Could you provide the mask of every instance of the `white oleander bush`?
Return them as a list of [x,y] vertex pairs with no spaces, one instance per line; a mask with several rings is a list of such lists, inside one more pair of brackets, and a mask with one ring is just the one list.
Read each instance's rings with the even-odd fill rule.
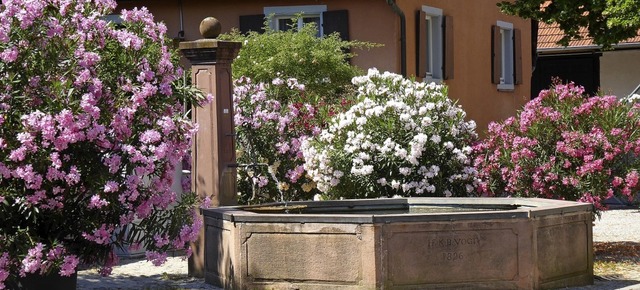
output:
[[370,69],[366,76],[352,78],[352,83],[357,86],[357,102],[348,110],[335,116],[323,131],[302,143],[306,172],[317,184],[318,189],[323,192],[322,199],[353,198],[368,198],[402,196],[466,196],[475,191],[476,171],[472,165],[471,144],[477,138],[474,121],[465,121],[465,113],[455,102],[447,97],[447,86],[413,81],[396,74]]

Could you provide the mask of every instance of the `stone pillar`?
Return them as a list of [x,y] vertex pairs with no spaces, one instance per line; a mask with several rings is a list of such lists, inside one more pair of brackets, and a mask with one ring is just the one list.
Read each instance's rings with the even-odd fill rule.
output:
[[[222,41],[215,39],[220,33],[220,23],[213,16],[204,19],[200,25],[200,31],[204,38],[199,40],[179,43],[179,49],[192,65],[192,82],[205,93],[213,94],[213,101],[205,107],[194,107],[192,111],[192,119],[199,124],[199,130],[194,139],[192,150],[192,162],[191,175],[192,189],[201,197],[210,197],[214,206],[237,205],[236,165],[234,123],[233,95],[231,65],[241,46],[239,42]],[[204,277],[204,229],[200,235],[199,241],[192,245],[193,254],[189,261],[189,276]]]

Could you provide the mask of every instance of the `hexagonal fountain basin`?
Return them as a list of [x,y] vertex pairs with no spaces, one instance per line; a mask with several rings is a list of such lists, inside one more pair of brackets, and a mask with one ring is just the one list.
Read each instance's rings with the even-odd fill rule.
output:
[[592,206],[588,204],[555,200],[508,198],[402,198],[398,199],[384,199],[281,203],[256,206],[224,207],[202,210],[205,217],[205,282],[228,289],[531,289],[542,289],[593,284],[592,219]]

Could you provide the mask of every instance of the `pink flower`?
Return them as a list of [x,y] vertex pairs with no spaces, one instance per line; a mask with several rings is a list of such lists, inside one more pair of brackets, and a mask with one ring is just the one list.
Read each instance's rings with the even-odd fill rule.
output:
[[9,158],[10,160],[15,162],[22,161],[24,160],[26,156],[27,148],[23,146],[22,146],[17,149],[13,150],[12,150],[9,156]]
[[40,270],[43,265],[42,261],[44,245],[41,243],[37,243],[35,247],[28,250],[26,257],[22,260],[20,269],[21,273],[35,273]]
[[199,101],[198,105],[202,107],[209,105],[213,100],[214,99],[213,95],[209,93],[210,94],[207,94],[205,98]]
[[77,256],[73,255],[67,255],[69,256],[65,256],[59,272],[61,276],[70,276],[76,272],[76,268],[79,263],[79,260]]
[[109,226],[108,229],[106,224],[102,224],[100,228],[95,229],[92,234],[84,233],[82,233],[82,236],[86,239],[90,241],[92,241],[98,244],[104,244],[104,245],[108,244],[111,238],[112,233],[114,229],[113,226]]
[[68,174],[65,177],[66,182],[70,185],[78,184],[76,183],[80,182],[80,179],[81,175],[76,166],[71,166],[71,167]]
[[155,234],[157,235],[154,235],[155,246],[159,248],[169,244],[169,240],[167,235],[162,235]]
[[111,274],[113,267],[119,263],[119,257],[115,254],[116,253],[112,250],[107,256],[104,264],[99,271],[100,276],[107,276]]
[[0,52],[0,59],[4,62],[9,63],[14,62],[17,58],[19,53],[17,48],[14,46],[7,48],[4,51]]
[[119,186],[117,182],[113,181],[107,181],[104,187],[104,192],[107,193],[112,192],[116,192],[119,190]]
[[638,180],[639,176],[637,171],[636,170],[632,170],[634,171],[629,172],[626,177],[625,179],[626,185],[627,187],[632,188],[636,187],[638,184]]
[[612,185],[613,187],[617,187],[621,185],[624,181],[621,177],[616,176],[613,178]]
[[146,130],[140,137],[140,141],[145,144],[154,143],[158,142],[162,137],[159,132],[158,132],[154,130]]
[[1,256],[0,257],[0,289],[4,289],[5,287],[4,280],[5,282],[9,275],[9,269],[11,262],[9,255],[7,252],[3,252]]
[[161,253],[154,251],[147,251],[146,253],[146,257],[148,261],[152,262],[154,266],[160,266],[166,262],[167,260],[167,253]]
[[98,209],[106,206],[110,203],[109,202],[103,199],[101,199],[99,195],[93,195],[90,199],[90,201],[87,207],[91,209],[93,208]]

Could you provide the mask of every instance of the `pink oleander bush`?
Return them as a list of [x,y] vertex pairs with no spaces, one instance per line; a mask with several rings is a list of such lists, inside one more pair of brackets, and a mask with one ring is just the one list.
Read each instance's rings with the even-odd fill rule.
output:
[[632,200],[640,187],[638,181],[640,161],[637,157],[640,152],[640,105],[626,100],[620,101],[614,96],[586,96],[583,88],[570,84],[554,84],[550,90],[543,90],[537,98],[529,102],[516,116],[499,123],[491,123],[486,138],[473,148],[477,154],[475,165],[482,181],[478,189],[482,196],[510,196],[537,197],[580,201],[593,203],[598,210],[604,209],[604,199],[614,196]]
[[102,274],[108,274],[117,260],[113,248],[146,247],[149,260],[158,265],[165,260],[167,250],[188,248],[188,243],[196,238],[201,222],[193,218],[194,195],[186,194],[180,199],[171,189],[176,164],[188,153],[192,135],[196,128],[185,113],[185,108],[204,98],[199,91],[186,84],[177,58],[165,40],[166,27],[153,21],[152,15],[145,9],[122,11],[123,23],[118,27],[102,19],[117,6],[114,0],[6,0],[0,6],[0,219],[0,290],[20,277],[30,273],[72,275],[79,263],[102,265]]
[[305,85],[301,84],[295,79],[286,79],[276,78],[269,83],[255,83],[248,78],[243,77],[235,82],[234,96],[235,119],[238,153],[237,158],[242,167],[238,172],[239,203],[250,204],[279,201],[300,200],[310,200],[318,191],[315,184],[304,169],[304,160],[300,146],[305,139],[319,133],[329,116],[339,109],[340,104],[329,103],[318,97],[310,98],[305,89]]

